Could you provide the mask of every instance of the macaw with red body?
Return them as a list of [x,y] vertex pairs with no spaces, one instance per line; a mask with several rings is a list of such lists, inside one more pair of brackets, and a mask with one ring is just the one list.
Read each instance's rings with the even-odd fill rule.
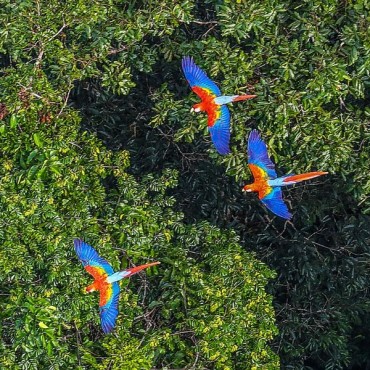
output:
[[94,282],[86,288],[87,292],[99,291],[100,293],[99,309],[102,329],[106,334],[111,332],[114,328],[118,312],[119,295],[120,291],[118,281],[124,278],[127,278],[146,268],[159,264],[161,262],[156,262],[150,263],[120,271],[115,273],[112,267],[104,258],[100,257],[94,248],[79,239],[75,239],[74,244],[75,250],[77,255],[87,272],[93,276]]
[[291,219],[292,216],[282,198],[282,194],[281,187],[283,186],[295,184],[301,181],[311,179],[328,173],[319,171],[296,175],[291,174],[280,177],[277,177],[274,164],[273,164],[268,155],[266,144],[262,140],[258,131],[254,130],[249,134],[248,145],[248,164],[254,178],[254,183],[244,186],[242,190],[248,192],[258,192],[258,197],[268,209],[277,215],[285,219]]
[[191,110],[196,112],[205,111],[208,115],[208,126],[212,140],[218,152],[223,155],[230,153],[229,143],[230,139],[230,113],[225,104],[238,101],[251,99],[257,96],[255,95],[238,95],[226,96],[222,95],[220,90],[216,84],[210,79],[208,77],[204,71],[196,65],[191,57],[186,56],[182,60],[182,69],[187,80],[192,89],[201,99],[201,103],[195,104]]

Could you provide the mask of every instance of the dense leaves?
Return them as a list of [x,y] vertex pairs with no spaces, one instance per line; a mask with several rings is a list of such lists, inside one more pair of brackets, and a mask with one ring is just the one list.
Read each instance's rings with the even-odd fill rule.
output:
[[[224,1],[195,2],[189,17],[180,22],[179,27],[169,27],[166,34],[146,33],[146,40],[151,46],[151,71],[143,70],[140,65],[132,64],[132,77],[136,84],[128,96],[120,97],[103,90],[97,80],[84,81],[75,91],[72,101],[85,112],[85,127],[98,133],[107,146],[115,150],[129,149],[131,154],[131,171],[139,175],[170,167],[180,171],[179,186],[175,193],[179,207],[189,221],[207,219],[221,226],[237,228],[248,249],[255,250],[261,258],[278,272],[278,279],[270,288],[274,294],[280,334],[275,344],[286,368],[322,368],[363,367],[369,363],[367,332],[369,297],[368,293],[369,219],[369,108],[369,5],[365,0],[352,3],[327,0],[298,2],[276,1]],[[263,209],[254,196],[242,197],[240,186],[251,177],[246,166],[246,136],[251,128],[259,128],[280,174],[318,169],[331,172],[329,176],[285,192],[285,197],[294,213],[293,224],[284,224]],[[180,60],[185,55],[190,55],[217,82],[224,93],[257,93],[258,99],[232,105],[232,155],[219,157],[210,142],[205,115],[190,115],[189,109],[198,98],[189,90],[180,68]],[[135,48],[147,56],[147,43]],[[141,14],[144,8],[139,6],[136,13]]]
[[[277,358],[265,344],[276,335],[270,298],[263,289],[273,273],[251,255],[251,251],[278,273],[276,279],[270,282],[279,331],[272,344],[284,368],[331,369],[367,367],[370,362],[368,346],[370,211],[369,90],[369,2],[323,1],[156,1],[2,1],[0,9],[0,54],[1,215],[0,290],[2,327],[1,362],[6,368],[72,368],[76,367],[111,368],[278,368]],[[124,285],[116,335],[102,338],[97,313],[97,297],[79,294],[89,278],[74,257],[71,242],[76,236],[85,238],[118,268],[158,258],[163,264]],[[284,192],[294,216],[292,223],[285,223],[268,213],[251,193],[243,197],[239,188],[251,177],[246,165],[246,137],[252,127],[260,130],[280,174],[313,170],[329,171],[331,175]],[[232,155],[218,156],[210,142],[205,115],[191,115],[189,109],[198,99],[189,89],[179,66],[182,56],[190,54],[226,94],[255,93],[259,98],[232,105]],[[237,243],[239,233],[243,247]]]
[[[279,358],[268,345],[277,333],[271,295],[266,292],[266,284],[276,275],[252,253],[243,249],[235,231],[221,229],[205,220],[188,223],[175,196],[182,176],[172,165],[140,173],[131,164],[128,148],[106,147],[96,135],[81,128],[81,115],[76,108],[84,98],[84,104],[102,94],[131,94],[138,82],[132,70],[149,73],[161,55],[157,38],[168,37],[191,19],[195,3],[188,1],[181,4],[154,2],[145,5],[138,2],[60,1],[2,1],[0,9],[0,60],[1,68],[0,91],[0,162],[0,211],[1,217],[0,284],[1,324],[0,365],[7,369],[86,368],[104,369],[199,368],[229,369],[259,368],[274,369],[279,366]],[[94,246],[117,269],[158,259],[162,264],[121,283],[120,314],[114,334],[105,336],[100,329],[97,294],[86,295],[82,293],[91,278],[83,269],[74,253],[73,237],[81,237]],[[140,119],[149,121],[147,112],[153,105],[143,99],[139,102],[145,106]],[[130,142],[135,140],[135,127],[131,127]],[[92,110],[98,115],[105,113],[91,104]],[[116,121],[106,114],[113,130]]]

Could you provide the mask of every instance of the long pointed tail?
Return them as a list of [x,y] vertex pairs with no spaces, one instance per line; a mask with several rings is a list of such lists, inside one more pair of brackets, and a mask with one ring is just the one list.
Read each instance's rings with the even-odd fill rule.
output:
[[142,270],[152,266],[160,264],[160,262],[156,261],[158,262],[154,262],[146,264],[145,264],[131,268],[127,269],[126,271],[130,273],[130,275],[132,275],[138,272],[142,271]]
[[285,177],[283,181],[284,183],[289,182],[298,182],[310,179],[323,175],[328,174],[328,172],[317,171],[315,172],[311,172],[303,174],[289,176]]
[[251,99],[257,97],[257,95],[239,95],[237,96],[232,100],[233,102],[245,100]]
[[138,266],[121,271],[119,271],[107,277],[107,281],[108,283],[112,283],[120,280],[124,278],[127,278],[139,272],[144,269],[155,265],[160,264],[160,262],[153,262],[151,263],[150,263]]

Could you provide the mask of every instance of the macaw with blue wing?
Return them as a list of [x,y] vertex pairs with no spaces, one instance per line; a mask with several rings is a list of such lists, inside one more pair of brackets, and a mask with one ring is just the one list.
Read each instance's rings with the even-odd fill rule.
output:
[[186,56],[182,60],[182,68],[185,76],[193,91],[201,98],[202,102],[194,105],[191,110],[196,112],[205,111],[208,115],[208,126],[212,140],[218,152],[223,155],[230,153],[229,143],[230,141],[230,113],[225,104],[238,101],[251,99],[257,96],[255,95],[236,95],[228,96],[222,95],[220,90],[216,84],[210,79],[208,77],[204,71],[196,65],[191,57]]
[[159,264],[161,262],[155,262],[146,264],[120,271],[115,273],[112,267],[104,258],[100,257],[94,248],[79,239],[75,239],[74,244],[75,250],[77,255],[87,272],[93,276],[94,282],[86,288],[87,292],[99,291],[100,293],[99,309],[102,329],[106,334],[111,332],[114,328],[118,312],[119,295],[120,291],[118,281],[124,278],[127,278],[146,268]]
[[327,172],[316,171],[298,175],[289,174],[278,178],[273,164],[268,155],[267,148],[265,144],[262,140],[258,131],[254,130],[249,134],[248,145],[248,164],[254,178],[254,183],[244,186],[242,190],[248,192],[258,192],[258,197],[267,208],[278,216],[287,219],[291,219],[292,216],[282,198],[282,194],[281,187],[294,184],[298,182],[310,179],[327,174]]

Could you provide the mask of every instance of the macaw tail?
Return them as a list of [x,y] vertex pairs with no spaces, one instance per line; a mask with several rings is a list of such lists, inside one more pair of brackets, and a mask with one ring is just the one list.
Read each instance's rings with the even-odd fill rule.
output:
[[131,268],[126,270],[127,271],[130,273],[130,276],[143,270],[149,267],[160,264],[160,262],[156,261],[158,262],[154,262],[146,264],[145,264]]
[[239,95],[232,99],[233,102],[245,100],[251,99],[257,97],[257,95]]
[[116,282],[124,278],[127,278],[139,272],[144,269],[155,265],[160,264],[160,262],[152,262],[154,263],[150,263],[138,266],[121,271],[119,271],[107,277],[106,282],[111,284],[112,283]]
[[322,175],[328,174],[328,172],[317,171],[315,172],[311,172],[303,174],[295,175],[293,175],[285,177],[283,181],[284,183],[289,182],[298,182],[311,179]]

